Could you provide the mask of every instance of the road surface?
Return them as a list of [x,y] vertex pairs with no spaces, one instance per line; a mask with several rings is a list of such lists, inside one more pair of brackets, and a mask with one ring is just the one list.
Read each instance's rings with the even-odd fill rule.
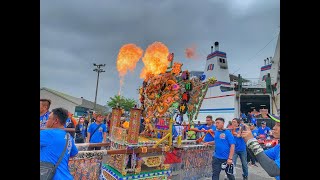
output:
[[[258,167],[248,165],[248,171],[249,177],[248,175],[248,180],[274,180],[275,178],[270,177],[263,169],[260,165],[261,164],[257,163]],[[236,180],[242,180],[242,168],[240,159],[238,158],[237,162],[236,173]],[[227,174],[223,171],[221,171],[219,180],[225,180],[223,179],[227,176],[224,175]],[[205,179],[200,179],[203,180],[211,180],[211,178],[203,178]]]

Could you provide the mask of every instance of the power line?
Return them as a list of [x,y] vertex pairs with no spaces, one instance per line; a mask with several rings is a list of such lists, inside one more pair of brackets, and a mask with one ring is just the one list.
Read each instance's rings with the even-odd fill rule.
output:
[[[251,60],[247,61],[247,63],[252,61],[252,59],[253,61],[255,57],[263,50],[277,37],[279,36],[279,31],[275,37],[274,37],[261,49],[251,58],[249,59]],[[237,72],[237,71],[241,69],[242,68],[238,68],[237,70],[232,73],[233,74]]]

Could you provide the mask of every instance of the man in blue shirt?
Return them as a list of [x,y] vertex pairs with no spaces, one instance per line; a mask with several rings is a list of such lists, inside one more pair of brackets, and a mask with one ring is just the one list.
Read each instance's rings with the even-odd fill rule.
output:
[[251,122],[252,123],[254,124],[257,125],[257,121],[254,115],[252,113]]
[[[242,131],[241,135],[244,139],[247,145],[247,146],[253,153],[259,162],[262,168],[267,172],[269,176],[274,177],[277,179],[275,180],[280,180],[280,143],[274,147],[268,150],[264,151],[262,147],[260,146],[258,142],[253,136],[251,131],[250,130]],[[277,122],[274,125],[272,133],[275,139],[280,139],[280,117],[274,115],[268,114],[268,117]]]
[[245,122],[247,122],[247,115],[246,117],[245,113],[241,112],[241,119]]
[[[205,145],[210,145],[215,144],[215,150],[213,154],[212,168],[213,170],[212,180],[219,180],[219,178],[221,170],[221,165],[226,162],[230,166],[233,162],[233,158],[235,147],[235,143],[234,138],[232,134],[229,130],[224,129],[224,124],[225,120],[224,119],[219,117],[218,119],[217,117],[215,121],[216,127],[215,135],[214,140],[216,141],[205,143]],[[228,179],[231,180],[235,180],[235,176],[232,174],[227,173]]]
[[238,156],[239,156],[241,161],[243,173],[242,176],[243,176],[243,180],[247,180],[248,178],[248,171],[247,160],[247,156],[246,145],[244,140],[241,136],[241,130],[242,130],[244,126],[240,126],[240,119],[236,118],[235,117],[232,121],[233,130],[232,133],[234,137],[235,143],[235,151],[233,157],[233,162],[235,167],[236,165],[236,164]]
[[70,118],[68,117],[64,126],[64,128],[67,128],[72,122]]
[[261,122],[261,127],[258,128],[258,135],[265,135],[266,138],[269,134],[270,130],[270,129],[267,125],[266,127],[266,122],[264,121]]
[[252,121],[252,116],[250,110],[247,115],[247,120],[250,124]]
[[216,127],[213,123],[212,116],[210,115],[209,114],[206,118],[206,123],[207,123],[206,125],[202,125],[196,128],[190,128],[190,131],[202,132],[206,133],[204,140],[204,142],[210,142],[214,141],[214,137],[210,134],[212,133],[207,133],[209,129],[210,131],[210,128],[213,132],[216,131]]
[[257,138],[258,134],[258,129],[257,129],[255,124],[251,123],[249,123],[249,126],[254,138]]
[[[72,121],[70,117],[71,114],[72,116],[72,114],[68,112],[68,117],[64,126],[64,128],[75,128],[75,125]],[[69,131],[69,133],[74,139],[75,133],[75,131]]]
[[[47,121],[46,126],[48,129],[40,131],[40,161],[49,162],[53,164],[56,164],[65,147],[67,137],[67,133],[63,130],[67,117],[67,110],[61,108],[53,109]],[[67,148],[53,178],[53,180],[62,180],[60,179],[69,180],[73,180],[73,178],[69,171],[68,163],[70,157],[77,155],[78,151],[71,136],[69,136]]]
[[40,99],[40,128],[44,128],[46,127],[46,123],[49,118],[50,113],[49,110],[51,104],[51,100],[47,99]]
[[[96,113],[96,121],[91,124],[90,125],[87,131],[87,138],[86,142],[89,143],[105,143],[106,141],[107,132],[107,128],[105,124],[102,123],[103,119],[103,117],[101,113]],[[89,147],[88,150],[99,150],[102,148],[100,147]]]

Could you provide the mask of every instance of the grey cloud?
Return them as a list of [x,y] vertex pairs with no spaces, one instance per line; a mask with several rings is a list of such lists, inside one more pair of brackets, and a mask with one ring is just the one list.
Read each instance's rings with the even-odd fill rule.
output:
[[[241,4],[234,0],[205,0],[201,1],[187,0],[177,0],[173,1],[167,0],[160,1],[150,0],[128,0],[124,1],[114,0],[110,1],[100,0],[71,0],[65,1],[61,0],[51,1],[41,1],[40,37],[41,49],[41,78],[40,85],[62,91],[78,97],[82,96],[94,101],[96,74],[93,70],[92,62],[106,63],[105,71],[100,77],[98,103],[103,104],[112,96],[118,93],[119,87],[119,79],[116,69],[116,62],[117,54],[121,46],[128,43],[134,43],[144,49],[155,41],[160,41],[167,45],[170,51],[175,53],[175,60],[184,63],[183,69],[196,70],[203,70],[205,65],[205,58],[210,52],[210,46],[216,41],[220,41],[220,50],[225,51],[229,59],[230,73],[242,67],[237,73],[245,73],[251,77],[259,77],[259,67],[263,65],[263,58],[273,56],[276,40],[250,62],[247,61],[270,41],[277,32],[280,20],[278,0],[261,1],[243,0]],[[127,74],[122,92],[127,97],[138,99],[137,90],[142,81],[139,77],[143,64],[140,60],[134,72]],[[184,57],[184,49],[195,44],[201,60],[189,60]]]

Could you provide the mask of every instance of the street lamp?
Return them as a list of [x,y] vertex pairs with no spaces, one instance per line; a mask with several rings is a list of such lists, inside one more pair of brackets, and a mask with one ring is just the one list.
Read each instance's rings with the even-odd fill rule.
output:
[[98,89],[99,75],[101,72],[106,72],[100,67],[104,67],[106,65],[104,64],[98,64],[98,65],[95,63],[92,64],[98,68],[93,69],[93,71],[97,72],[97,81],[96,86],[95,99],[93,111],[94,110],[95,112],[96,106],[97,93]]

